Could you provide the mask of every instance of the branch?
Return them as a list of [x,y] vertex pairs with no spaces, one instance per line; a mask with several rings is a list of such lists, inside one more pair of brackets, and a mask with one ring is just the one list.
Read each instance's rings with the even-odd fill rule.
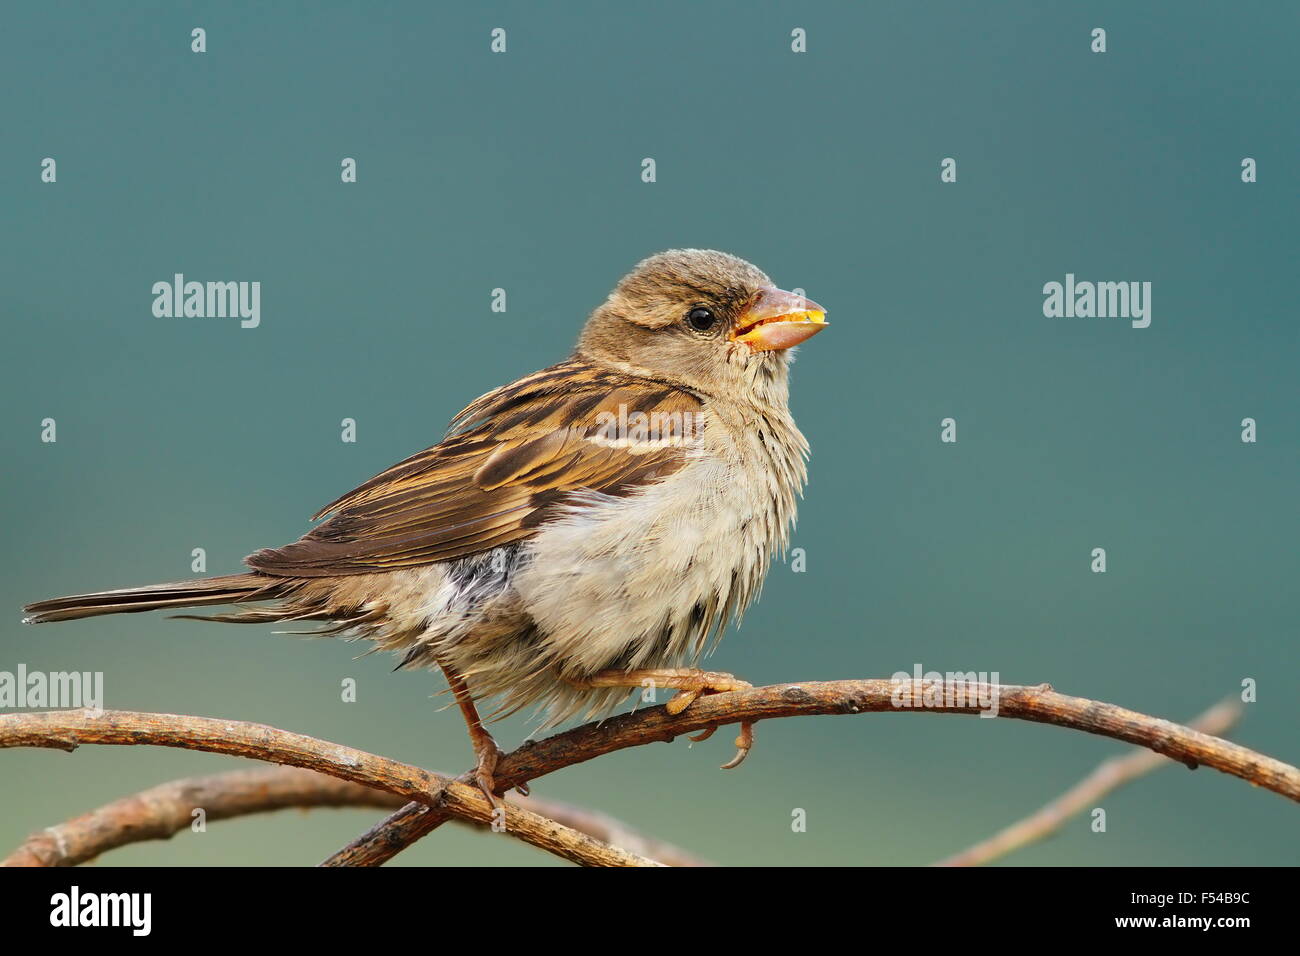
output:
[[[993,836],[965,850],[939,861],[936,866],[975,866],[982,865],[1054,834],[1072,817],[1094,806],[1110,792],[1149,773],[1173,765],[1158,753],[1146,750],[1137,750],[1129,754],[1104,760],[1085,778],[1065,793],[1030,816],[1007,827]],[[1241,718],[1243,710],[1240,701],[1230,698],[1212,707],[1187,726],[1204,734],[1220,735],[1231,729]]]
[[[406,802],[402,796],[297,767],[268,767],[172,781],[112,802],[66,822],[35,832],[8,857],[0,860],[0,866],[65,867],[87,862],[114,848],[149,840],[165,840],[191,826],[194,808],[203,808],[208,822],[288,808],[331,807],[366,807],[397,808]],[[672,845],[642,835],[604,815],[553,801],[519,798],[526,808],[595,838],[645,855],[669,865],[688,866],[708,865]]]
[[[61,711],[0,715],[0,748],[26,746],[73,750],[81,744],[156,745],[213,752],[302,767],[398,795],[435,808],[449,816],[489,825],[494,822],[494,809],[476,786],[351,748],[258,724],[191,716],[121,712]],[[657,866],[654,861],[606,845],[582,833],[515,805],[504,810],[504,832],[575,863],[599,866]]]
[[[524,745],[501,759],[494,776],[500,785],[511,787],[616,750],[657,741],[669,741],[682,734],[733,723],[799,715],[857,714],[879,712],[978,714],[981,708],[973,701],[997,699],[998,716],[1058,725],[1136,744],[1195,768],[1204,764],[1300,802],[1300,770],[1278,760],[1187,727],[1102,702],[1055,693],[1049,685],[1025,686],[863,679],[776,685],[701,697],[675,717],[659,707],[623,714]],[[410,803],[327,859],[322,865],[380,865],[449,819],[446,812]]]
[[45,867],[74,866],[94,858],[111,849],[148,840],[166,839],[190,827],[194,808],[202,808],[209,822],[289,807],[398,806],[406,802],[396,795],[293,766],[228,772],[222,774],[171,781],[105,805],[66,822],[33,833],[14,852],[0,862],[0,866],[28,866]]
[[[797,715],[929,710],[941,713],[980,714],[980,701],[996,700],[1000,716],[1054,724],[1138,744],[1194,767],[1205,764],[1300,801],[1300,770],[1240,746],[1173,723],[1100,702],[1057,694],[1047,685],[1033,687],[916,681],[860,680],[777,685],[703,697],[675,716],[661,706],[588,724],[522,747],[503,758],[496,771],[497,781],[507,788],[613,751],[731,723]],[[308,768],[415,800],[326,862],[374,865],[385,861],[418,838],[452,817],[490,823],[493,810],[475,786],[367,753],[261,725],[195,717],[122,713],[59,712],[0,716],[0,747],[33,746],[73,749],[80,743],[165,745],[256,758]],[[647,865],[654,861],[601,844],[587,836],[516,806],[507,814],[507,832],[570,860],[599,865]]]

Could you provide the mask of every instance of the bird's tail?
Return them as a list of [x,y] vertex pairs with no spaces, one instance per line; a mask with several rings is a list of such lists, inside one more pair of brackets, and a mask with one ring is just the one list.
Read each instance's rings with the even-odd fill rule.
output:
[[288,582],[257,573],[246,573],[63,597],[36,602],[25,606],[26,617],[23,622],[32,624],[76,619],[109,614],[139,612],[169,608],[196,607],[264,600],[282,596]]

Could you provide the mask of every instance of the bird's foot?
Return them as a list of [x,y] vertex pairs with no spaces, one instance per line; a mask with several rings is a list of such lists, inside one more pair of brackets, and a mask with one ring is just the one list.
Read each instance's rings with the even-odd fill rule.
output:
[[[697,671],[687,678],[687,682],[665,706],[667,713],[675,715],[681,713],[700,696],[705,695],[750,689],[753,685],[728,673]],[[754,740],[753,721],[740,723],[740,732],[735,741],[737,752],[731,760],[722,765],[720,769],[733,769],[741,764],[752,749]],[[717,731],[715,725],[687,738],[695,742],[706,740]]]
[[[670,668],[624,671],[601,671],[581,682],[584,687],[635,687],[654,686],[677,689],[678,693],[666,703],[665,710],[671,715],[678,715],[701,696],[749,689],[753,686],[729,673],[705,671],[693,668]],[[742,763],[752,748],[754,737],[752,721],[741,721],[739,734],[736,740],[737,754],[721,768],[733,769]],[[708,739],[717,730],[716,725],[688,737],[697,742]]]
[[504,754],[490,735],[484,734],[485,740],[475,740],[476,763],[473,776],[476,783],[494,809],[500,809],[502,805],[500,798],[501,794],[495,780],[496,767]]

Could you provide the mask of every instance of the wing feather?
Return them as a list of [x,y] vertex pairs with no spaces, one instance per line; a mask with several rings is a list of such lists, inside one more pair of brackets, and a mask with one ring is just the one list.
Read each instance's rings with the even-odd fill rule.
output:
[[[682,414],[699,415],[700,401],[688,392],[593,367],[572,359],[478,398],[457,415],[444,441],[398,463],[330,504],[314,517],[328,519],[299,540],[281,548],[260,550],[246,560],[252,569],[276,576],[314,577],[386,571],[467,556],[527,539],[579,489],[623,497],[679,469],[687,450],[681,429]],[[601,423],[621,412],[630,410],[659,416],[669,425],[666,439],[641,442],[609,441]]]

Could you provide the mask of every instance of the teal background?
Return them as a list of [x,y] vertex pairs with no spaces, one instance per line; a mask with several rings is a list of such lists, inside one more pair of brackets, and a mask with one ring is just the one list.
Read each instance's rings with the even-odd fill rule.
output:
[[[430,698],[439,682],[347,644],[137,615],[22,628],[19,605],[41,597],[188,577],[191,548],[206,547],[211,574],[237,569],[243,554],[299,536],[316,507],[439,437],[449,417],[476,394],[565,356],[586,314],[641,256],[684,244],[730,250],[827,306],[833,327],[803,348],[794,372],[792,408],[812,444],[811,479],[793,544],[807,550],[806,574],[775,564],[762,599],[709,663],[757,682],[887,675],[901,669],[982,670],[1183,720],[1255,678],[1260,688],[1236,739],[1287,761],[1297,761],[1297,331],[1297,7],[1278,3],[484,4],[13,2],[0,32],[0,83],[6,106],[0,158],[4,575],[0,579],[0,669],[103,670],[108,707],[256,720],[451,772],[470,762],[462,721]],[[719,773],[733,734],[617,753],[539,781],[535,793],[587,804],[726,864],[923,864],[980,839],[1057,795],[1120,745],[1074,732],[1017,722],[909,714],[768,721],[743,769]],[[1300,858],[1296,807],[1223,774],[1170,768],[1107,798],[1108,832],[1094,835],[1083,817],[1009,864],[1295,864]],[[88,746],[77,752],[0,753],[0,851],[32,831],[163,780],[240,765],[216,755]],[[313,864],[378,819],[375,810],[323,810],[230,822],[105,856],[115,864]],[[150,286],[177,271],[197,280],[261,280],[262,327],[244,331],[234,319],[154,319]],[[1043,318],[1041,287],[1070,271],[1081,279],[1153,281],[1153,322]],[[511,840],[448,827],[400,857],[397,864],[537,864],[548,858]],[[508,54],[489,54],[489,30],[508,29]],[[507,748],[529,730],[514,720],[496,729]],[[957,418],[959,443],[940,444],[939,421]],[[341,158],[358,159],[359,183],[339,182]],[[1109,53],[1089,52],[1092,27],[1107,28]],[[1259,160],[1259,183],[1239,181],[1243,156]],[[1091,548],[1107,548],[1108,573],[1089,573]],[[207,28],[208,53],[190,53],[192,27]],[[38,180],[44,156],[57,158],[58,184]],[[1259,421],[1258,444],[1238,440],[1245,416]],[[958,183],[940,183],[939,162],[957,158]],[[808,53],[790,52],[791,28],[808,30]],[[343,417],[358,420],[357,444],[338,440]],[[488,310],[495,286],[508,289],[508,313]],[[38,440],[44,417],[58,420],[57,444]],[[342,678],[359,681],[359,701],[340,702]],[[791,833],[791,809],[807,810],[807,833]],[[656,184],[638,177],[645,156],[658,163]]]

